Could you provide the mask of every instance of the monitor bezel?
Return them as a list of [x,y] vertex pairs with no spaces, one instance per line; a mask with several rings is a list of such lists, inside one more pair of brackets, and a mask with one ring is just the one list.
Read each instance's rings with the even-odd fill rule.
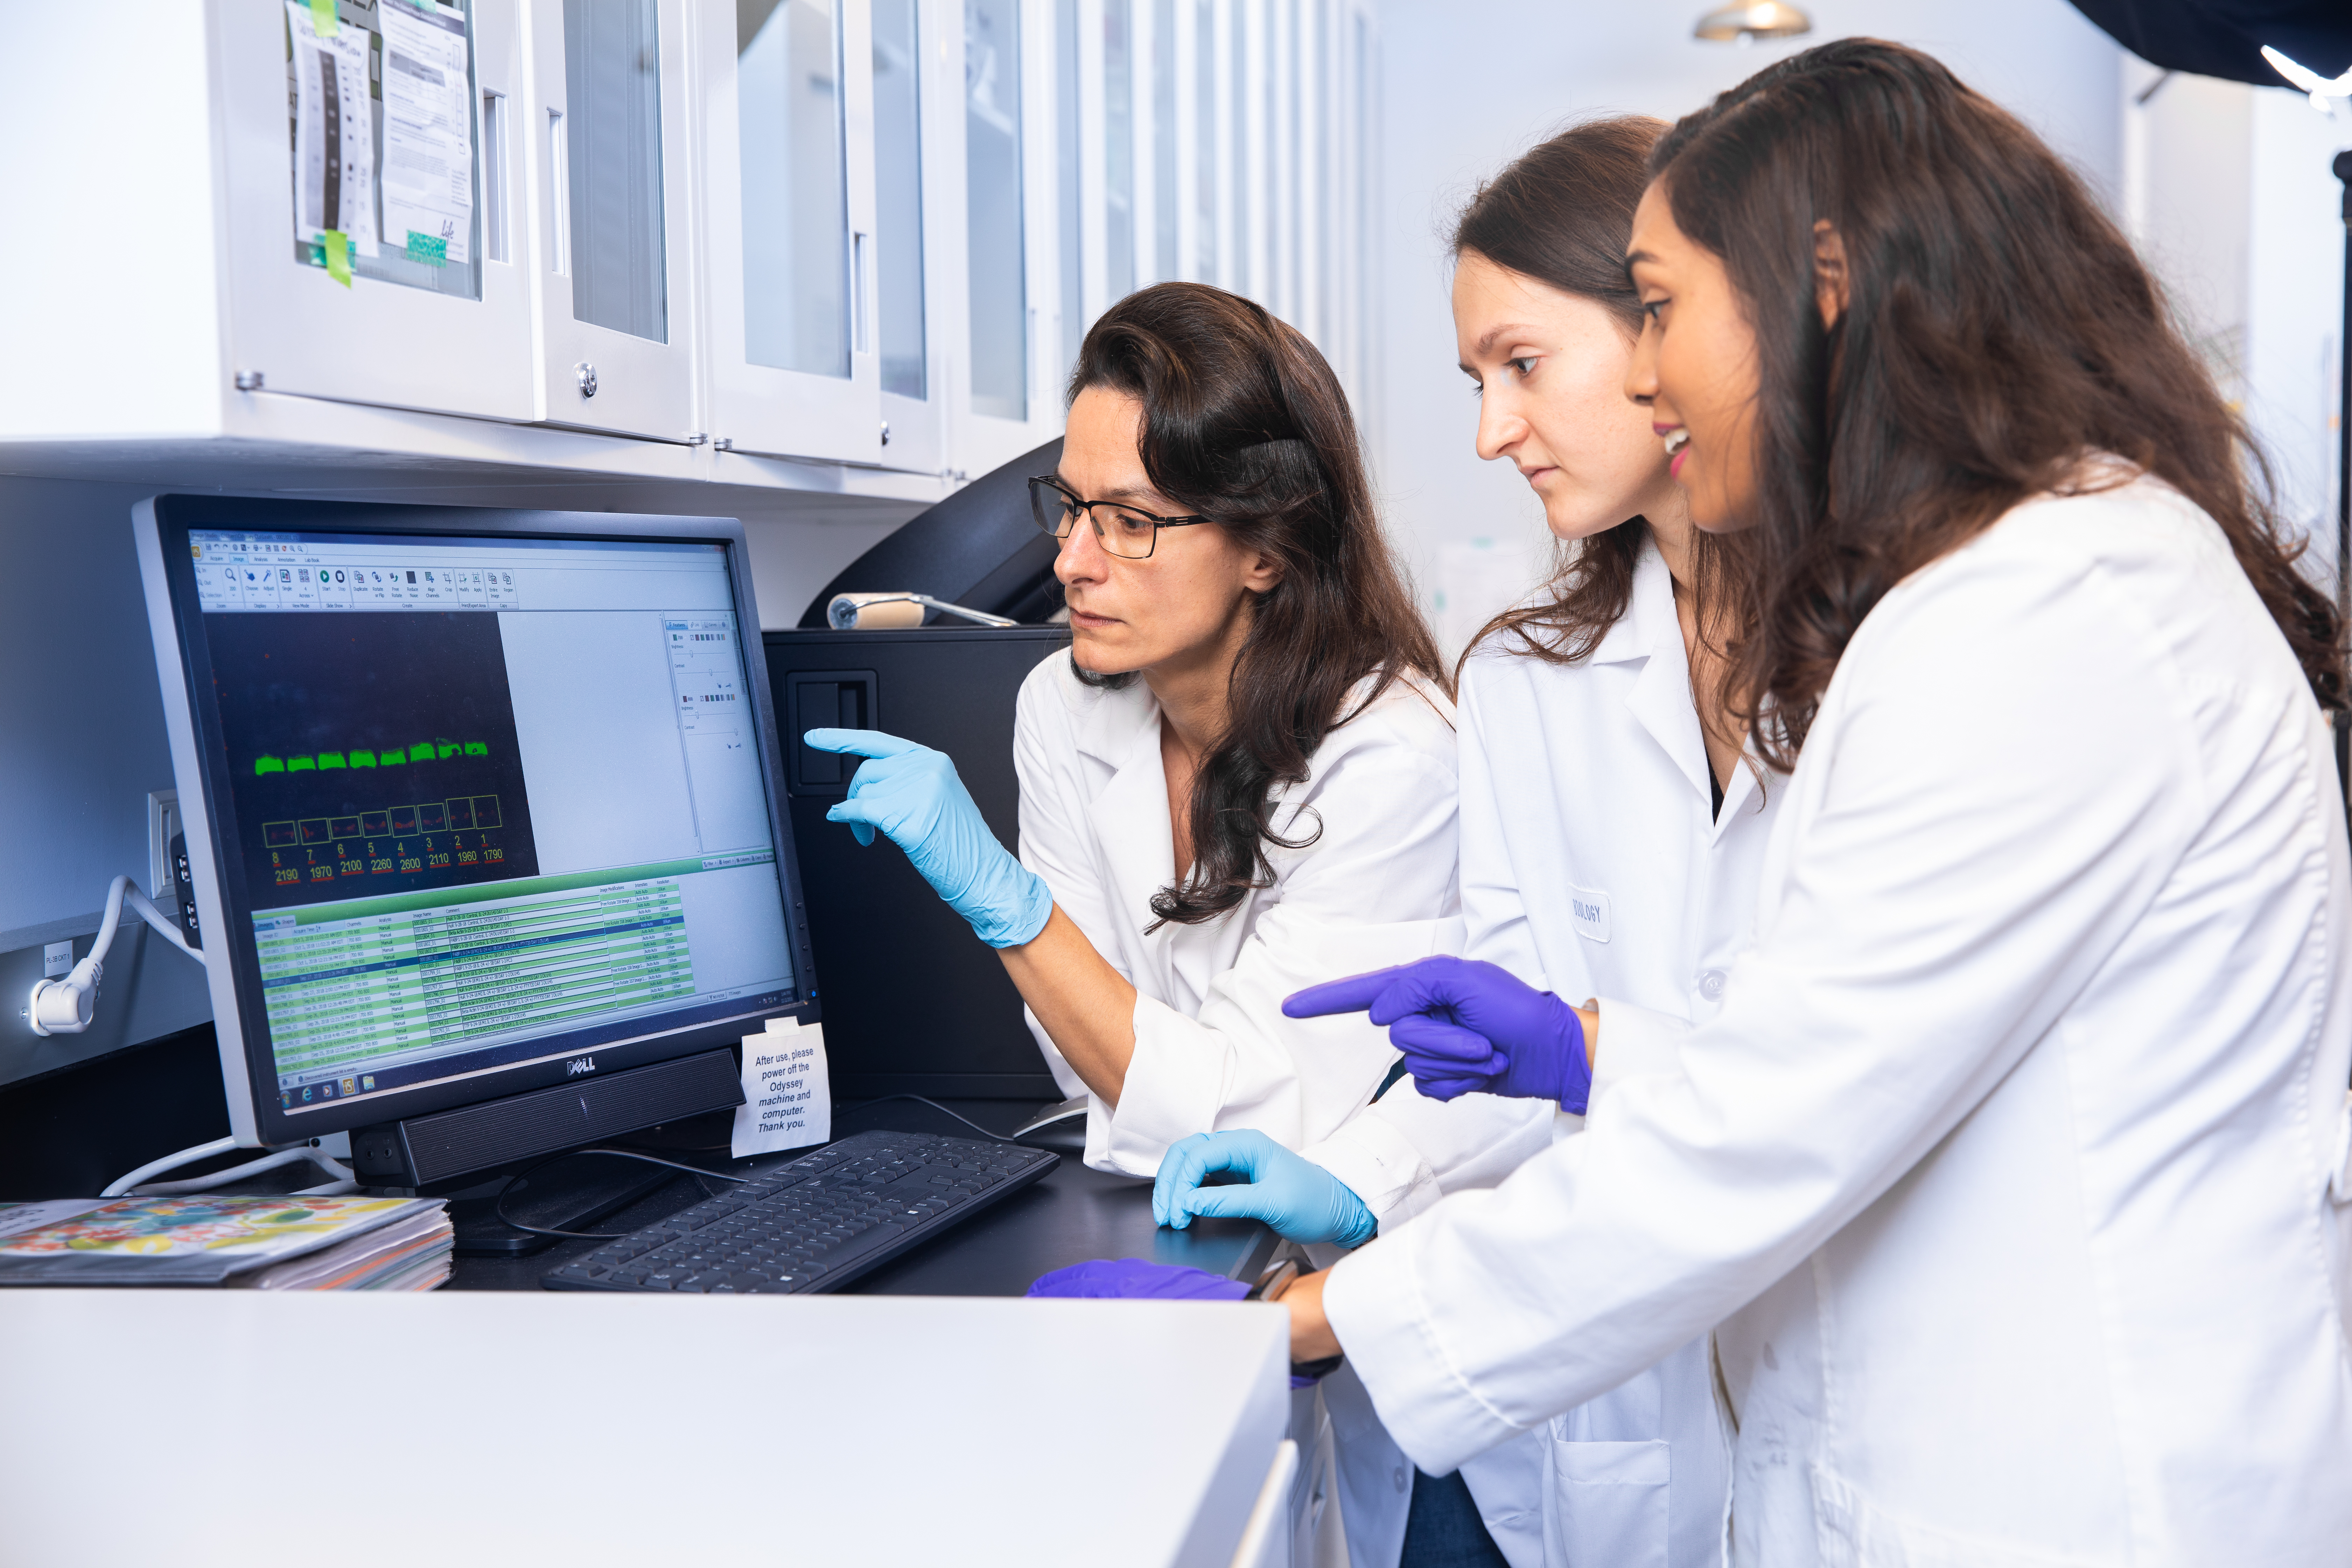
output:
[[[781,773],[781,752],[751,580],[748,539],[739,520],[721,518],[161,494],[137,503],[133,516],[203,941],[233,1136],[244,1146],[278,1145],[500,1099],[562,1082],[588,1070],[600,1077],[739,1043],[774,1017],[821,1022],[805,907]],[[613,1040],[586,1042],[551,1059],[482,1069],[459,1077],[289,1111],[278,1103],[277,1069],[266,1026],[248,1030],[244,1020],[263,1017],[257,946],[249,921],[231,921],[224,876],[228,757],[216,708],[197,696],[212,672],[188,536],[208,531],[573,538],[586,542],[701,542],[723,549],[752,710],[796,987],[774,1003],[696,1024],[630,1033],[634,1019]]]

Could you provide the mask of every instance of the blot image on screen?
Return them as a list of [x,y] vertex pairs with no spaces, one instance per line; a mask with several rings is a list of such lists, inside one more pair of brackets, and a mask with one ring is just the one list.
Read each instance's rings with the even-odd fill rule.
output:
[[224,616],[209,636],[247,886],[257,899],[281,906],[537,875],[538,864],[498,614],[480,609],[395,616],[344,610],[297,616]]
[[225,858],[242,871],[244,902],[228,914],[251,928],[279,1108],[288,1114],[496,1069],[553,1061],[653,1031],[718,1022],[785,1004],[796,988],[772,822],[726,555],[717,545],[325,533],[190,533],[227,783]]

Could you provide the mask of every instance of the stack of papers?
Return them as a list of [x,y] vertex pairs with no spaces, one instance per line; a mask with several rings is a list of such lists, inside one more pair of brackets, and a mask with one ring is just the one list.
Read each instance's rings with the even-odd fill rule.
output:
[[454,1234],[441,1200],[362,1197],[229,1196],[196,1194],[142,1198],[58,1200],[35,1204],[0,1204],[0,1286],[217,1285],[269,1289],[430,1290],[448,1279]]

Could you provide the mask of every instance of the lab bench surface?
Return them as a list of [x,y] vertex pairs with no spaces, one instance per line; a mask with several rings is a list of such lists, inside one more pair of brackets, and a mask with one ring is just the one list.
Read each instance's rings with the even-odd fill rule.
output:
[[[1198,1219],[1184,1232],[1158,1227],[1151,1217],[1150,1182],[1088,1171],[1075,1153],[1064,1152],[1059,1165],[1043,1179],[848,1285],[841,1295],[1020,1297],[1037,1277],[1056,1268],[1097,1258],[1140,1258],[1252,1280],[1272,1259],[1279,1238],[1255,1221]],[[538,1290],[542,1277],[601,1244],[575,1238],[522,1258],[458,1258],[446,1290]],[[835,1113],[835,1137],[875,1129],[976,1137],[974,1131],[917,1101],[875,1101]],[[597,1232],[625,1233],[657,1221],[707,1195],[694,1178],[682,1175],[594,1225]],[[948,1101],[951,1109],[993,1131],[1011,1131],[1033,1108],[1010,1102]],[[729,1173],[796,1159],[809,1151],[796,1150],[751,1162],[724,1162],[691,1153],[676,1156]]]

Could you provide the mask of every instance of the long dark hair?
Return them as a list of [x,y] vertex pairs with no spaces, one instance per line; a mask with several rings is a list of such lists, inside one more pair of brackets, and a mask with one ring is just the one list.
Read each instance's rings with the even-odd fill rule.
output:
[[[1650,150],[1666,128],[1664,122],[1641,115],[1594,119],[1563,130],[1531,149],[1481,185],[1455,218],[1450,247],[1457,260],[1467,252],[1570,295],[1592,300],[1615,313],[1629,342],[1639,333],[1643,312],[1623,262],[1634,214],[1647,184]],[[1490,637],[1502,638],[1504,650],[1561,664],[1587,658],[1630,605],[1634,574],[1651,531],[1645,520],[1636,518],[1579,542],[1555,542],[1553,569],[1541,598],[1509,608],[1490,621],[1464,650],[1464,661]],[[1702,637],[1721,631],[1736,641],[1747,622],[1748,574],[1738,560],[1746,551],[1738,537],[1694,534],[1691,554],[1692,589]]]
[[[1450,695],[1441,660],[1379,524],[1348,400],[1327,362],[1303,336],[1250,300],[1202,284],[1163,283],[1135,292],[1111,308],[1087,334],[1070,379],[1069,396],[1097,387],[1136,397],[1141,405],[1140,460],[1155,489],[1185,511],[1208,517],[1244,549],[1266,553],[1282,563],[1280,580],[1252,602],[1248,628],[1230,677],[1228,726],[1196,772],[1190,806],[1194,860],[1186,877],[1154,894],[1150,907],[1160,921],[1197,924],[1220,916],[1273,879],[1266,847],[1302,848],[1320,832],[1286,840],[1270,825],[1270,791],[1307,779],[1310,757],[1328,735],[1409,671]],[[1342,711],[1355,688],[1369,677],[1374,684]]]
[[[2085,454],[2111,452],[2175,488],[2216,521],[2326,709],[2344,707],[2341,626],[2334,606],[2294,567],[2300,550],[2277,529],[2260,453],[2168,314],[2161,294],[2128,243],[2067,166],[2033,133],[1923,53],[1876,40],[1849,38],[1780,60],[1679,123],[1654,149],[1650,164],[1683,234],[1720,258],[1754,324],[1759,369],[1751,510],[1761,609],[1731,686],[1769,714],[1757,739],[1776,765],[1791,766],[1844,648],[1875,603],[1904,576],[1972,538],[2021,500],[2076,487]],[[1815,223],[1828,222],[1843,246],[1849,300],[1828,330],[1817,307]]]

